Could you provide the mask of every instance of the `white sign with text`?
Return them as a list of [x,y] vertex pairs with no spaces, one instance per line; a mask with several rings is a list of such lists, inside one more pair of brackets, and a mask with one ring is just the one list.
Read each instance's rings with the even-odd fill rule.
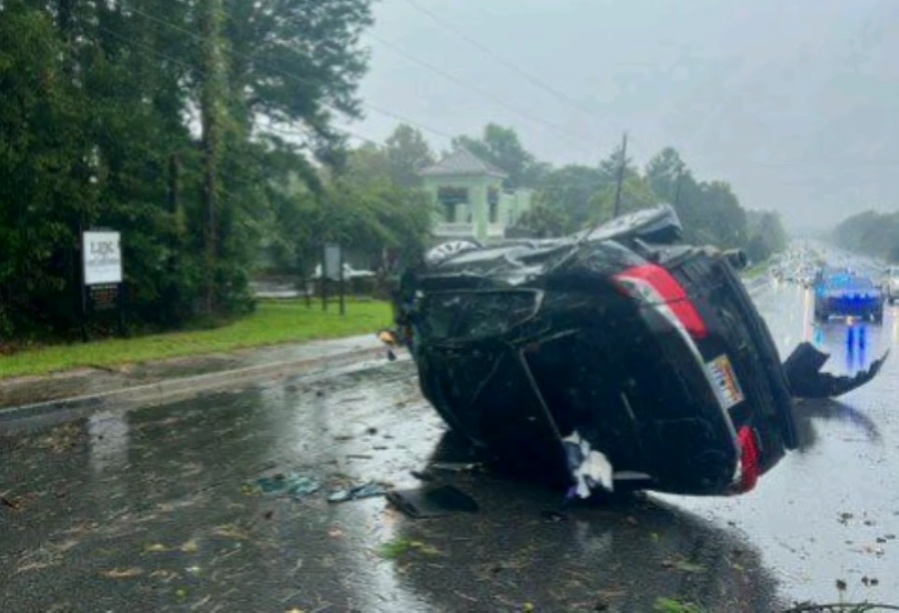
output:
[[83,261],[84,281],[85,285],[92,285],[121,283],[123,279],[120,239],[120,233],[111,231],[91,231],[83,233]]

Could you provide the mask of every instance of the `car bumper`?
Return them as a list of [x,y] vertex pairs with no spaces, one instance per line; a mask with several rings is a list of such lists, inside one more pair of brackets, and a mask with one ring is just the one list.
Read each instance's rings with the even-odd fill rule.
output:
[[853,316],[864,317],[874,314],[882,308],[882,301],[881,297],[873,298],[830,297],[825,299],[819,310],[823,314],[838,316]]

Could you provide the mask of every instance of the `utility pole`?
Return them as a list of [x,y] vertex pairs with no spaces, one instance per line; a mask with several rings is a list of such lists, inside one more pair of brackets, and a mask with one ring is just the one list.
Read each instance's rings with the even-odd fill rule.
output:
[[202,141],[204,161],[204,183],[203,192],[204,214],[204,243],[206,259],[206,278],[205,309],[208,315],[215,313],[216,305],[217,231],[218,190],[219,186],[218,167],[221,123],[220,114],[223,104],[224,90],[222,81],[221,34],[222,0],[202,0],[201,14],[202,56],[200,106],[202,130]]
[[171,154],[169,159],[168,184],[166,197],[168,209],[171,216],[172,228],[170,232],[168,241],[169,253],[166,265],[166,276],[164,303],[163,308],[167,318],[170,323],[177,321],[178,303],[177,263],[180,256],[179,251],[181,247],[182,229],[180,223],[180,185],[181,167],[180,160],[177,154]]
[[620,216],[621,196],[626,164],[627,140],[627,134],[625,131],[623,138],[621,149],[621,158],[618,173],[615,199],[614,204],[614,214],[613,218]]
[[676,210],[680,203],[680,198],[683,176],[683,172],[679,170],[678,174],[677,179],[675,196],[673,205]]

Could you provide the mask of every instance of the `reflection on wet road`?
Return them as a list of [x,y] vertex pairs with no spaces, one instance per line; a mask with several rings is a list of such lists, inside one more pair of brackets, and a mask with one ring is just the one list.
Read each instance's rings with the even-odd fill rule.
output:
[[[330,489],[377,480],[412,488],[420,483],[409,474],[434,454],[441,459],[469,459],[419,397],[411,363],[400,363],[326,379],[298,379],[172,405],[127,412],[105,411],[53,423],[37,420],[0,424],[0,600],[7,611],[109,610],[284,611],[523,611],[531,603],[536,611],[649,611],[658,597],[700,603],[709,611],[773,611],[793,600],[839,601],[836,579],[846,580],[845,600],[899,601],[899,496],[894,488],[899,428],[892,406],[899,390],[899,363],[893,358],[876,381],[838,401],[798,406],[803,445],[762,481],[756,491],[739,498],[702,499],[651,495],[546,514],[557,507],[559,497],[538,487],[482,473],[439,474],[478,500],[479,513],[415,521],[387,507],[382,497],[331,505],[325,500]],[[838,322],[816,330],[809,321],[805,293],[785,286],[758,299],[784,352],[806,337],[833,353],[828,369],[849,372],[880,355],[896,339],[893,313],[879,326],[850,329]],[[323,489],[298,501],[261,495],[246,485],[273,473],[308,475],[322,481]]]
[[[836,400],[799,403],[795,409],[803,448],[787,456],[749,495],[732,499],[698,499],[659,497],[716,522],[733,522],[761,552],[764,563],[781,582],[781,592],[799,600],[811,599],[818,602],[853,601],[899,602],[899,492],[896,488],[896,467],[899,461],[899,363],[895,355],[886,362],[880,375],[871,383]],[[784,284],[757,299],[784,357],[802,340],[808,340],[832,356],[823,369],[845,375],[865,368],[896,343],[899,312],[889,308],[882,325],[834,320],[824,324],[813,324],[811,290]],[[840,595],[835,582],[845,580],[848,589]]]

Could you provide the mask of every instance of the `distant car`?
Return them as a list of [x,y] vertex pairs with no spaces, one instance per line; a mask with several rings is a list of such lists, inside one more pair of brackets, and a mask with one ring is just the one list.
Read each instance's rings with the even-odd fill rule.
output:
[[884,272],[882,280],[882,292],[885,299],[889,301],[890,304],[894,304],[899,294],[899,266],[889,266]]
[[857,273],[845,268],[840,269],[827,267],[821,270],[815,278],[815,297],[814,314],[816,321],[825,322],[832,316],[843,317],[858,317],[880,323],[883,318],[883,293],[870,277]]
[[[346,280],[350,280],[358,278],[363,278],[374,277],[376,273],[369,270],[365,270],[355,269],[350,266],[350,264],[345,262],[343,265],[343,278]],[[320,279],[322,275],[322,268],[320,263],[315,269],[312,276],[313,279]]]
[[815,277],[816,272],[814,268],[810,266],[803,266],[797,276],[797,282],[805,287],[809,287],[813,284]]

